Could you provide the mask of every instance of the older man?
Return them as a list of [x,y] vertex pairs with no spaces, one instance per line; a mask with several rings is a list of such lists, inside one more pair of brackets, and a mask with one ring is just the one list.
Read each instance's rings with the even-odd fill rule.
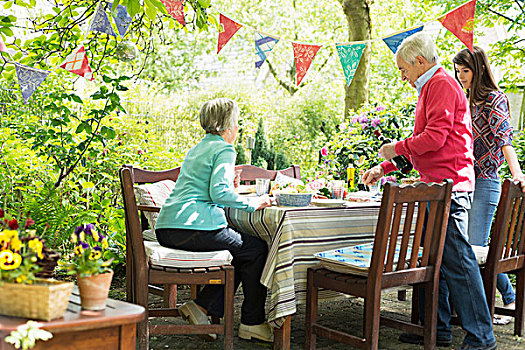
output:
[[[452,179],[454,183],[442,263],[439,297],[437,346],[450,346],[451,338],[449,297],[461,320],[463,329],[467,332],[461,349],[468,350],[497,349],[490,315],[483,289],[482,281],[474,253],[469,243],[467,234],[468,216],[475,179],[473,161],[471,115],[465,95],[458,83],[437,64],[438,57],[435,45],[431,38],[423,33],[418,33],[404,40],[396,54],[396,60],[403,81],[407,81],[418,91],[419,96],[415,114],[415,122],[413,135],[404,140],[382,146],[379,152],[388,160],[364,173],[364,184],[375,183],[385,174],[397,169],[389,160],[398,155],[408,156],[424,182],[440,182],[444,179]],[[424,338],[411,334],[402,334],[399,340],[411,343],[422,343]]]

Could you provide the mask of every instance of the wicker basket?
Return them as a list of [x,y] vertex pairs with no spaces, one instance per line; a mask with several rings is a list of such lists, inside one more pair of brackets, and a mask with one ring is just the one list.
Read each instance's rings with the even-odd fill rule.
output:
[[37,279],[36,283],[29,285],[0,282],[0,314],[26,318],[43,320],[47,321],[61,317],[65,314],[74,282],[64,282],[51,279]]

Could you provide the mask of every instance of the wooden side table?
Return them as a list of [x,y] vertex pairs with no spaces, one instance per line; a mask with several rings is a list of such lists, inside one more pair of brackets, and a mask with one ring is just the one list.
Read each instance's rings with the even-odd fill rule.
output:
[[[78,290],[76,286],[70,298],[65,317],[47,322],[40,321],[41,328],[53,333],[53,338],[47,341],[37,341],[34,350],[86,350],[91,349],[118,350],[131,350],[136,348],[136,324],[144,318],[145,312],[144,307],[108,298],[105,311],[93,311],[81,310]],[[26,323],[27,319],[0,315],[0,350],[8,350],[15,349],[12,345],[4,342],[4,338],[20,325]]]

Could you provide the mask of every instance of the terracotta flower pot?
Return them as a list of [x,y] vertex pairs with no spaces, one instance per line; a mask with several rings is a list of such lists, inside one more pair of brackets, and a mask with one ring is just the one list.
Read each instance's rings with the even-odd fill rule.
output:
[[81,301],[82,309],[89,310],[101,310],[105,309],[107,299],[113,275],[113,271],[111,271],[106,273],[84,277],[77,275],[77,279]]

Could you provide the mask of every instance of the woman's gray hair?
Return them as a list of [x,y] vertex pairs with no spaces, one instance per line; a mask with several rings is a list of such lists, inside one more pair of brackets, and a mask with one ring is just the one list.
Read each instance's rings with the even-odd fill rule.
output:
[[399,57],[411,65],[415,64],[417,56],[421,56],[425,58],[429,63],[437,63],[439,59],[436,46],[432,38],[428,34],[421,32],[419,32],[404,39],[398,49],[396,53],[396,58]]
[[233,129],[237,123],[238,119],[239,110],[236,102],[228,98],[219,98],[205,102],[201,108],[200,113],[200,123],[203,129],[208,133],[218,134],[228,129]]

